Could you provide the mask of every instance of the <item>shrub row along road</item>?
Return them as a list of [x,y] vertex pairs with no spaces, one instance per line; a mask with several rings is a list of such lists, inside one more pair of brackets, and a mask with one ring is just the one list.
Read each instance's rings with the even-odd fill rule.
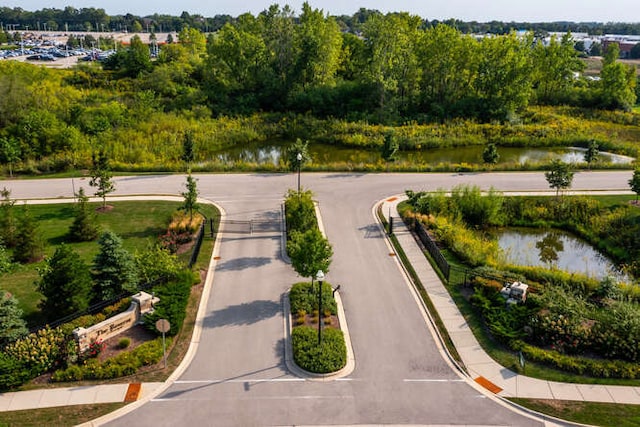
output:
[[[451,424],[494,425],[543,425],[539,421],[514,412],[478,391],[459,376],[442,357],[431,332],[372,215],[372,207],[378,200],[409,190],[433,190],[471,183],[485,189],[492,186],[502,191],[549,191],[543,173],[444,174],[317,174],[302,175],[302,187],[313,191],[318,201],[326,232],[335,252],[327,279],[333,286],[340,285],[355,354],[356,368],[348,377],[332,382],[305,381],[289,373],[284,364],[282,297],[290,285],[298,280],[291,267],[281,260],[280,233],[272,229],[252,234],[224,233],[215,273],[198,350],[192,362],[181,377],[161,395],[132,412],[111,422],[115,426],[139,425],[150,426],[198,425],[235,426],[268,425]],[[281,221],[280,205],[288,188],[296,188],[296,175],[246,174],[197,175],[200,196],[218,203],[227,212],[227,219]],[[87,180],[4,181],[16,199],[69,197],[80,185],[90,192]],[[116,179],[117,195],[154,194],[178,194],[184,190],[185,176],[160,176],[121,177]],[[587,172],[575,174],[573,190],[627,190],[631,172]]]

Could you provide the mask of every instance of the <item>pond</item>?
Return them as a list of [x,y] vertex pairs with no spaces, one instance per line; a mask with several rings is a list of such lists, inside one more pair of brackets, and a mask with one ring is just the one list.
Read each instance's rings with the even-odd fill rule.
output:
[[609,275],[616,277],[619,281],[632,282],[633,280],[616,269],[615,265],[607,258],[587,243],[571,234],[560,230],[545,230],[525,228],[507,228],[509,229],[497,230],[494,234],[498,241],[500,247],[504,253],[506,262],[517,265],[530,266],[552,267],[569,272],[580,273],[594,278],[601,279]]
[[[253,143],[222,150],[214,153],[214,159],[226,163],[234,163],[241,162],[278,165],[286,150],[292,143],[287,141],[273,142]],[[434,165],[451,163],[452,164],[479,164],[483,162],[482,157],[483,146],[469,146],[463,147],[426,149],[421,151],[399,152],[397,156],[398,161],[404,161],[417,164],[427,164]],[[585,149],[560,147],[552,148],[537,148],[499,147],[500,163],[518,164],[548,162],[554,159],[559,159],[568,163],[579,163],[584,162]],[[314,162],[323,163],[336,163],[343,162],[355,164],[374,164],[382,160],[380,152],[376,150],[369,150],[336,146],[328,144],[309,144],[309,150]],[[633,162],[633,158],[600,151],[598,161],[619,164],[628,164]]]

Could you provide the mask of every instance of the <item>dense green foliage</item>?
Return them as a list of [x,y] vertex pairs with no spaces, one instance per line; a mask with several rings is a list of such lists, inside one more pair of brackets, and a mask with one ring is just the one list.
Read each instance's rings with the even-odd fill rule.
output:
[[[303,312],[308,314],[318,310],[318,288],[317,281],[312,287],[311,283],[305,282],[301,282],[293,285],[290,291],[289,298],[291,311],[294,315]],[[335,299],[333,298],[331,285],[325,281],[322,287],[322,301],[323,311],[327,311],[333,315],[337,315],[337,307]]]
[[39,228],[37,223],[33,218],[27,204],[23,204],[22,213],[17,222],[15,241],[15,245],[13,253],[14,260],[21,263],[28,263],[37,261],[41,259],[44,253],[44,243],[41,238]]
[[317,219],[315,213],[315,206],[312,198],[313,194],[310,190],[298,192],[293,190],[289,190],[285,199],[285,217],[287,228],[287,234],[289,238],[294,231],[303,232],[309,229],[317,228]]
[[[634,364],[640,359],[640,307],[637,286],[632,284],[620,284],[608,277],[600,281],[577,274],[572,274],[555,269],[506,265],[501,259],[498,248],[494,246],[491,255],[486,255],[485,248],[493,243],[485,237],[477,225],[458,219],[465,217],[460,212],[460,196],[470,204],[478,196],[473,192],[455,197],[445,197],[443,193],[429,194],[409,192],[408,204],[416,211],[412,214],[403,210],[405,217],[414,218],[426,224],[438,239],[461,261],[470,266],[483,266],[463,275],[475,289],[470,301],[476,308],[494,339],[513,350],[522,350],[526,358],[570,372],[597,377],[637,378],[640,373]],[[604,204],[586,197],[566,197],[560,200],[547,197],[507,197],[502,199],[499,214],[481,224],[485,225],[520,225],[564,228],[580,235],[596,246],[609,251],[619,262],[625,263],[626,271],[638,274],[636,258],[640,247],[636,241],[639,214],[637,209],[627,204]],[[529,283],[530,292],[525,304],[505,306],[505,300],[499,293],[504,283],[517,280]],[[590,355],[591,357],[568,357],[572,355]],[[449,233],[442,233],[441,228],[446,228]],[[460,245],[465,241],[473,242],[466,245]],[[456,223],[454,227],[442,225]],[[491,210],[485,206],[484,213]]]
[[47,320],[53,320],[61,318],[74,313],[84,311],[89,305],[91,289],[93,284],[89,268],[77,253],[69,246],[62,244],[56,250],[53,256],[47,260],[45,265],[40,272],[41,278],[37,286],[43,297],[40,304],[41,311]]
[[[154,340],[144,343],[132,350],[121,353],[100,363],[97,359],[89,359],[84,364],[78,365],[72,365],[65,369],[54,372],[52,376],[52,381],[57,382],[79,381],[86,380],[100,380],[116,378],[135,374],[140,367],[157,363],[163,358],[163,346],[161,337]],[[169,338],[166,344],[170,346],[173,338]]]
[[69,237],[72,241],[79,242],[95,240],[98,236],[99,230],[96,221],[95,211],[90,208],[88,204],[88,198],[81,186],[76,196],[77,198],[74,215],[74,219],[69,231]]
[[7,354],[0,352],[0,391],[5,391],[21,385],[31,378],[31,374],[18,359]]
[[155,327],[156,320],[165,319],[169,321],[170,325],[170,330],[167,335],[176,335],[182,327],[192,286],[196,281],[194,273],[187,270],[183,270],[177,274],[176,279],[154,287],[154,294],[161,300],[155,307],[154,311],[144,317],[145,326],[150,330],[160,334]]
[[122,247],[123,242],[121,238],[113,232],[108,230],[104,232],[98,241],[99,251],[93,262],[94,278],[94,283],[92,293],[92,298],[93,302],[107,301],[119,296],[126,291],[135,293],[138,283],[138,277],[134,262],[133,257],[127,250]]
[[[365,14],[359,28],[363,37],[341,32],[337,20],[305,4],[297,18],[289,7],[272,6],[257,17],[248,14],[227,23],[207,38],[193,26],[180,29],[179,43],[165,44],[156,60],[149,61],[147,49],[136,39],[107,62],[104,68],[83,64],[71,70],[52,70],[12,61],[0,63],[0,161],[8,172],[33,173],[89,168],[94,150],[106,153],[113,170],[184,170],[184,162],[195,168],[223,170],[230,168],[214,154],[222,148],[271,139],[302,140],[380,149],[391,128],[398,127],[393,138],[400,150],[489,143],[501,145],[583,145],[595,138],[602,148],[635,154],[638,148],[624,143],[637,140],[637,114],[629,113],[610,121],[599,108],[629,110],[635,102],[635,79],[628,67],[612,59],[616,52],[606,52],[600,81],[572,77],[582,66],[570,38],[554,39],[546,47],[531,34],[521,37],[514,33],[477,39],[446,25],[424,26],[419,18],[408,14]],[[579,108],[569,113],[561,108],[559,121],[539,105],[569,105]],[[192,153],[185,158],[183,142],[192,144]],[[285,161],[270,168],[283,170],[292,164]],[[241,161],[235,168],[256,168]]]
[[0,348],[28,334],[26,323],[22,317],[23,311],[18,307],[18,303],[14,296],[5,291],[0,288]]
[[553,160],[549,166],[550,170],[545,173],[545,177],[551,188],[556,190],[556,197],[561,190],[565,190],[571,187],[573,179],[574,173],[571,169],[571,165],[568,164],[559,160]]
[[292,341],[294,360],[298,366],[310,372],[317,373],[329,373],[338,371],[345,366],[347,357],[345,340],[341,330],[330,328],[324,330],[322,343],[318,346],[317,332],[314,328],[306,326],[301,326],[293,329],[292,334]]

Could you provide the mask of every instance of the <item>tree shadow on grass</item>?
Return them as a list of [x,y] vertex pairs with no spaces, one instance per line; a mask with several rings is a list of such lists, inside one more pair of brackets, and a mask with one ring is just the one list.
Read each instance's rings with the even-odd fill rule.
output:
[[34,216],[35,221],[61,220],[66,220],[74,218],[74,209],[70,205],[66,207],[59,207],[56,209],[52,209],[48,211]]

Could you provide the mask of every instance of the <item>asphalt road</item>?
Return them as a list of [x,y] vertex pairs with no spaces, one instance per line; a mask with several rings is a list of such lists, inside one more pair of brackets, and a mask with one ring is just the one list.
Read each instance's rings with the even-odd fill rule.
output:
[[[481,393],[462,379],[447,363],[438,350],[431,332],[376,224],[371,209],[378,200],[409,190],[433,190],[465,183],[507,191],[544,191],[550,188],[541,173],[443,174],[302,174],[302,187],[312,189],[318,201],[327,235],[334,248],[333,264],[325,279],[335,286],[339,284],[354,348],[356,368],[348,377],[332,382],[305,381],[290,374],[284,365],[282,299],[285,292],[298,279],[292,268],[281,260],[279,232],[271,231],[251,234],[229,233],[224,236],[198,351],[191,364],[178,381],[156,399],[108,424],[115,426],[140,425],[144,426],[211,425],[219,426],[403,424],[424,425],[542,425],[539,421],[514,412]],[[197,175],[200,195],[221,205],[231,220],[280,220],[280,205],[286,190],[296,186],[296,175],[242,174]],[[0,184],[10,189],[14,198],[52,198],[68,196],[81,185],[90,193],[85,179],[39,181],[6,181]],[[116,178],[117,194],[177,194],[184,190],[184,176],[145,176]],[[631,172],[585,172],[575,175],[573,190],[627,190]]]

